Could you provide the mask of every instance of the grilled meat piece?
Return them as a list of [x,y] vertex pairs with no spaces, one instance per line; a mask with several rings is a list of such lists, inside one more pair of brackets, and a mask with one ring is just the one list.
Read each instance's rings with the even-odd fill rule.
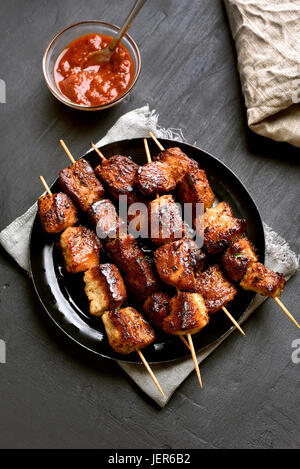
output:
[[141,258],[136,258],[128,265],[127,272],[124,279],[128,291],[137,302],[142,302],[151,294],[160,290],[160,285],[153,268],[153,264],[151,259],[145,257]]
[[211,256],[219,253],[223,250],[228,247],[229,244],[234,242],[242,236],[246,229],[246,219],[238,219],[234,217],[233,212],[228,203],[222,201],[215,206],[206,210],[204,214],[204,247]]
[[75,225],[78,221],[76,207],[68,195],[61,192],[50,195],[47,194],[39,198],[38,203],[38,209],[41,222],[43,229],[46,233],[56,234],[59,233],[68,227]]
[[66,270],[71,273],[76,273],[84,271],[99,264],[99,257],[101,246],[101,242],[95,233],[91,230],[84,227],[68,227],[62,234],[60,238],[59,245],[63,258]]
[[170,302],[170,315],[164,319],[162,327],[164,331],[171,334],[182,335],[189,333],[194,334],[198,332],[209,323],[209,317],[202,296],[196,293],[180,292],[177,296],[172,298]]
[[178,183],[177,188],[177,195],[178,199],[181,204],[188,203],[192,203],[193,207],[194,217],[196,214],[196,203],[203,203],[205,210],[213,205],[214,201],[214,195],[207,178],[205,171],[198,168],[192,168],[187,172],[182,180]]
[[121,309],[117,309],[106,312],[102,315],[102,318],[108,338],[109,343],[115,352],[122,354],[128,354],[134,351],[144,348],[154,342],[155,338],[154,330],[138,311],[131,307]]
[[150,322],[152,324],[157,327],[162,327],[162,323],[164,319],[168,316],[169,312],[169,305],[170,299],[169,295],[163,292],[156,292],[148,296],[143,305],[142,310],[144,315]]
[[155,157],[155,161],[160,161],[165,163],[172,168],[173,177],[175,178],[176,183],[180,182],[185,175],[190,169],[199,167],[195,161],[191,159],[177,147],[173,147],[175,148],[170,148],[160,153]]
[[245,273],[240,283],[241,287],[246,290],[250,290],[264,296],[275,297],[280,297],[285,285],[285,280],[282,275],[282,274],[274,272],[259,262],[255,262],[250,264]]
[[157,271],[160,277],[164,282],[181,290],[191,290],[195,285],[195,278],[194,271],[203,269],[206,257],[205,255],[193,240],[186,237],[179,240],[163,245],[154,252],[154,259]]
[[85,288],[85,292],[89,300],[90,307],[89,307],[91,315],[100,316],[106,311],[120,307],[127,298],[125,286],[123,280],[119,271],[114,264],[102,264],[91,268],[85,272],[84,276]]
[[114,198],[118,199],[120,195],[126,195],[128,198],[128,205],[135,202],[137,200],[137,196],[134,187],[139,166],[128,157],[119,155],[115,155],[104,161],[100,165],[95,168],[95,172],[101,181]]
[[242,237],[228,247],[228,248],[223,255],[221,260],[223,268],[229,277],[235,281],[239,281],[242,277],[251,263],[259,261],[257,257],[255,247],[247,237]]
[[225,275],[217,264],[211,266],[206,270],[198,275],[196,279],[196,284],[193,290],[198,293],[203,297],[207,311],[210,314],[217,312],[222,306],[226,306],[226,304],[233,300],[238,291],[236,287]]
[[94,172],[90,164],[85,159],[81,158],[69,167],[60,171],[59,176],[59,183],[62,191],[68,194],[72,198],[82,211],[87,211],[90,206],[95,202],[101,199],[104,193],[104,189],[102,185],[96,177]]
[[144,253],[138,245],[136,239],[130,234],[121,234],[120,236],[106,244],[106,250],[110,256],[112,260],[123,273],[127,273],[132,267],[135,263],[135,259],[144,259]]
[[149,218],[149,225],[150,237],[153,243],[157,245],[162,245],[183,237],[185,233],[184,225],[181,214],[181,208],[175,201],[172,195],[164,195],[151,201],[148,206]]
[[96,232],[99,238],[105,240],[108,238],[113,239],[118,235],[121,228],[124,227],[125,229],[125,222],[119,218],[117,211],[111,200],[107,199],[103,199],[96,202],[88,209],[88,216],[91,223],[96,228]]
[[143,195],[148,196],[154,195],[158,193],[167,193],[175,189],[176,183],[172,173],[172,168],[168,164],[158,161],[154,161],[138,168],[137,175],[137,181],[136,183],[137,187]]

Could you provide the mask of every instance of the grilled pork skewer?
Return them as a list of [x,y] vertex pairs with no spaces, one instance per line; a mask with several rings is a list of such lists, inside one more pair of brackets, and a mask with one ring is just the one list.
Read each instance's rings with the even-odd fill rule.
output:
[[60,171],[59,176],[59,181],[61,189],[71,197],[83,212],[87,211],[93,203],[101,199],[104,194],[104,188],[96,176],[90,164],[85,159],[81,158],[79,160],[75,161],[72,155],[63,141],[61,139],[60,142],[72,164],[71,166]]
[[146,360],[140,349],[144,348],[154,342],[155,336],[153,329],[138,311],[131,307],[126,307],[126,308],[107,311],[102,315],[102,319],[108,338],[110,346],[118,353],[123,354],[128,354],[135,351],[138,353],[143,363],[160,392],[165,399],[166,397],[161,387],[150,366]]
[[225,275],[217,264],[211,266],[203,272],[198,272],[196,279],[195,286],[192,291],[194,291],[202,295],[209,315],[212,314],[222,309],[223,311],[240,332],[245,336],[245,333],[241,327],[226,308],[228,303],[233,300],[238,291],[236,287]]
[[[214,213],[210,212],[206,217],[208,233],[206,244],[213,254],[222,250],[230,244],[241,238],[245,230],[245,220],[238,220],[233,217],[233,215],[225,204],[227,203],[224,201],[223,206],[219,206]],[[264,291],[266,295],[272,297],[288,317],[292,320],[298,328],[300,328],[299,324],[287,309],[281,301],[279,297],[284,288],[284,284],[281,278],[277,278],[279,274],[274,273],[261,264],[257,263],[255,267],[251,268],[246,277],[245,282],[241,282],[240,286],[244,288],[249,289],[258,293]],[[221,224],[227,221],[233,225],[231,226],[232,232],[227,228],[225,232],[225,237],[220,236],[221,234],[220,226],[217,221],[218,216],[216,218],[211,231],[208,221],[213,219],[214,215],[217,215],[218,210],[223,212]],[[275,283],[281,284],[275,296],[273,289],[270,285],[267,285],[268,279],[272,278]],[[152,133],[150,131],[149,134],[157,144],[161,151],[165,151],[163,147]],[[272,295],[268,294],[270,290],[273,291]],[[209,210],[213,211],[214,207]]]
[[164,148],[158,141],[151,131],[149,134],[153,139],[156,143],[160,149],[162,153],[159,153],[155,158],[155,162],[159,161],[164,163],[169,166],[174,178],[177,185],[191,169],[195,168],[199,168],[197,162],[189,158],[180,148],[176,147],[165,150]]
[[181,181],[177,185],[177,198],[181,204],[188,203],[192,203],[193,209],[193,216],[197,215],[196,214],[196,203],[203,203],[205,210],[213,205],[214,201],[214,195],[207,178],[206,172],[198,167],[190,169],[185,175]]
[[[167,244],[155,252],[154,258],[159,275],[165,282],[179,289],[185,290],[186,289],[192,290],[195,285],[195,278],[194,274],[195,270],[202,270],[204,266],[205,258],[201,250],[198,249],[203,256],[201,269],[195,265],[195,254],[196,250],[194,248],[194,255],[188,255],[187,250],[187,242],[180,243],[179,241]],[[178,184],[183,196],[183,190],[189,183],[187,179],[191,170],[202,179],[194,188],[194,195],[191,200],[187,200],[192,193],[192,190],[185,193],[185,202],[191,202],[195,205],[198,199],[202,198],[202,202],[208,206],[213,203],[214,199],[213,193],[210,187],[205,173],[199,175],[200,168],[194,165],[191,159],[192,162],[188,170]],[[243,330],[224,305],[221,305],[222,309],[227,316],[243,335],[245,335]],[[160,155],[167,155],[170,164],[175,161],[177,171],[178,165],[173,153],[172,157],[165,154],[163,148],[159,143],[160,149],[164,152]],[[144,140],[148,161],[150,157],[147,142]],[[200,193],[200,189],[199,185],[204,189],[205,195],[202,197]],[[189,158],[185,155],[184,161]],[[153,134],[149,133],[153,138]]]
[[206,258],[205,254],[201,250],[194,241],[189,238],[185,237],[184,238],[165,244],[159,248],[154,253],[154,260],[158,274],[165,283],[181,290],[192,290],[196,285],[195,271],[203,270],[204,265]]
[[125,225],[125,221],[119,217],[116,209],[114,205],[110,199],[102,199],[92,204],[87,213],[89,220],[91,224],[96,230],[98,237],[105,242],[118,236],[121,231],[126,229]]
[[89,306],[90,314],[96,316],[101,316],[105,311],[117,309],[127,300],[127,294],[123,279],[117,267],[113,264],[108,263],[106,264],[100,264],[87,270],[84,275],[85,291],[89,301]]
[[124,276],[125,283],[129,292],[134,297],[141,303],[151,294],[160,290],[160,285],[153,268],[151,260],[145,257],[143,252],[138,245],[136,239],[130,234],[123,234],[113,240],[108,242],[106,246],[106,250],[110,256],[112,260],[122,272]]
[[167,165],[167,163],[159,162],[151,162],[138,168],[136,184],[141,193],[146,196],[149,196],[160,193],[167,193],[175,189],[176,185],[176,182],[173,176],[170,166]]
[[204,244],[203,246],[207,253],[211,255],[216,255],[223,251],[229,244],[242,237],[246,230],[246,219],[239,219],[235,218],[232,210],[228,203],[223,200],[213,207],[206,210],[204,214]]
[[88,270],[84,274],[85,289],[90,305],[90,313],[95,316],[101,317],[105,328],[110,346],[118,353],[123,354],[128,354],[133,352],[137,352],[146,368],[162,395],[165,396],[161,387],[151,368],[145,358],[140,349],[144,348],[154,342],[155,338],[154,330],[138,311],[131,307],[120,309],[122,305],[127,298],[126,289],[121,275],[115,264],[101,264]]
[[70,273],[76,273],[83,272],[90,268],[98,266],[99,262],[99,255],[102,247],[99,239],[95,233],[91,230],[82,226],[77,227],[67,227],[61,235],[58,245],[60,249],[66,270]]
[[[171,195],[166,195],[161,197],[157,194],[156,199],[149,204],[150,212],[150,226],[151,228],[154,221],[154,226],[159,226],[159,236],[153,237],[152,231],[151,234],[152,243],[159,245],[169,243],[176,238],[184,236],[185,232],[183,221],[177,205]],[[187,330],[188,345],[183,337],[184,332],[178,335],[189,349],[191,353],[199,383],[202,389],[202,381],[199,367],[195,351],[191,334],[194,333],[194,327],[192,331]],[[172,172],[176,180],[180,179],[180,175],[184,170],[183,165],[184,167],[186,161],[185,156],[183,153],[178,166],[181,166],[180,171]],[[172,323],[168,317],[164,319],[162,326],[165,331],[172,330]],[[147,140],[144,138],[144,144],[148,162],[150,165],[151,157]],[[181,326],[182,330],[188,323],[190,308],[189,306],[186,312],[187,317],[183,319]],[[170,234],[164,235],[164,227],[166,223]],[[190,256],[190,263],[191,265],[196,257]],[[165,214],[168,214],[167,221],[163,219]],[[180,317],[178,317],[177,325],[180,326]],[[186,301],[182,304],[187,307],[188,301]],[[164,201],[162,210],[161,207],[161,201]],[[173,316],[176,317],[176,311],[173,311]],[[198,301],[198,314],[200,315],[199,305]],[[182,233],[178,233],[178,228],[181,229]],[[183,278],[180,274],[176,279]],[[153,220],[153,213],[157,217]],[[181,295],[178,289],[178,297]],[[188,167],[188,164],[186,164],[185,171]],[[171,278],[170,271],[169,272],[169,279]],[[164,269],[161,269],[161,276]],[[199,299],[203,301],[201,297]]]
[[46,233],[55,234],[62,232],[66,228],[75,225],[78,221],[76,207],[68,195],[62,192],[52,194],[52,193],[42,175],[40,179],[45,188],[48,193],[38,198],[38,211],[43,229]]

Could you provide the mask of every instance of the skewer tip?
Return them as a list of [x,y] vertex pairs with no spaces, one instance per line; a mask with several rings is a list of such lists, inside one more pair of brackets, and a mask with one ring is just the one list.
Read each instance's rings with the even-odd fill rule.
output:
[[166,398],[166,397],[158,381],[149,364],[140,350],[137,350],[137,352],[139,356],[150,375],[155,384],[160,392],[164,398],[165,400]]
[[192,356],[196,373],[198,378],[199,383],[201,388],[203,387],[202,380],[198,363],[194,347],[193,341],[191,335],[192,334],[187,334],[189,346],[190,346]]
[[293,316],[287,309],[278,297],[274,297],[274,299],[276,302],[284,312],[295,325],[300,329],[300,325],[299,324]]

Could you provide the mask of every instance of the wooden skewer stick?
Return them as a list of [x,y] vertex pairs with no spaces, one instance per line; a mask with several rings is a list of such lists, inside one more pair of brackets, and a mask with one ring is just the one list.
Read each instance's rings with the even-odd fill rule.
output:
[[59,141],[61,145],[65,151],[67,155],[72,163],[73,164],[75,163],[75,159],[73,157],[71,153],[62,139]]
[[144,365],[149,373],[155,384],[164,398],[166,398],[166,397],[159,383],[150,366],[144,356],[140,350],[136,350],[139,355]]
[[92,141],[90,142],[92,147],[100,157],[103,161],[106,161],[106,158],[105,157],[101,152]]
[[191,352],[195,368],[201,388],[202,388],[202,381],[200,373],[200,371],[196,355],[192,338],[191,334],[187,334],[187,336]]
[[164,148],[155,136],[150,130],[149,133],[150,136],[154,141],[157,145],[161,151],[162,151],[166,150]]
[[52,193],[43,176],[41,174],[40,179],[45,189],[49,195],[52,195]]
[[184,336],[180,335],[178,335],[178,336],[190,351],[191,351],[190,347]]
[[295,325],[299,328],[300,328],[300,326],[299,324],[292,315],[287,309],[278,297],[274,297],[274,299],[276,302],[284,312]]
[[242,328],[240,326],[230,313],[227,309],[226,307],[222,306],[222,309],[224,312],[236,327],[244,336],[246,335]]

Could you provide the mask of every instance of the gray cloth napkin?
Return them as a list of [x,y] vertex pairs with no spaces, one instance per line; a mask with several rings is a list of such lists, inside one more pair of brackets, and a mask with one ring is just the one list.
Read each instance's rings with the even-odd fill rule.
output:
[[258,134],[280,141],[288,142],[300,148],[300,5],[300,0],[224,0],[230,23],[232,34],[235,41],[241,83],[247,109],[247,114],[249,127]]
[[[162,407],[166,404],[176,389],[194,369],[193,361],[189,358],[162,365],[153,365],[152,367],[168,399],[163,399],[144,367],[138,364],[129,364],[119,360],[119,364],[137,384],[140,388]],[[106,136],[96,144],[100,147],[114,141],[131,138],[147,137],[150,129],[160,138],[169,138],[179,141],[184,140],[181,131],[177,129],[164,129],[158,126],[158,117],[155,111],[150,112],[147,105],[123,115],[109,131]],[[10,254],[23,269],[29,272],[29,248],[31,228],[37,211],[36,202],[28,211],[14,221],[0,233],[0,241],[5,250]],[[265,225],[266,245],[266,265],[274,270],[282,273],[287,280],[294,274],[298,267],[298,259],[295,253],[291,251],[285,240]],[[221,340],[197,355],[199,364],[224,341],[235,329],[234,326]],[[243,316],[243,321],[266,299],[257,295],[248,310]]]

